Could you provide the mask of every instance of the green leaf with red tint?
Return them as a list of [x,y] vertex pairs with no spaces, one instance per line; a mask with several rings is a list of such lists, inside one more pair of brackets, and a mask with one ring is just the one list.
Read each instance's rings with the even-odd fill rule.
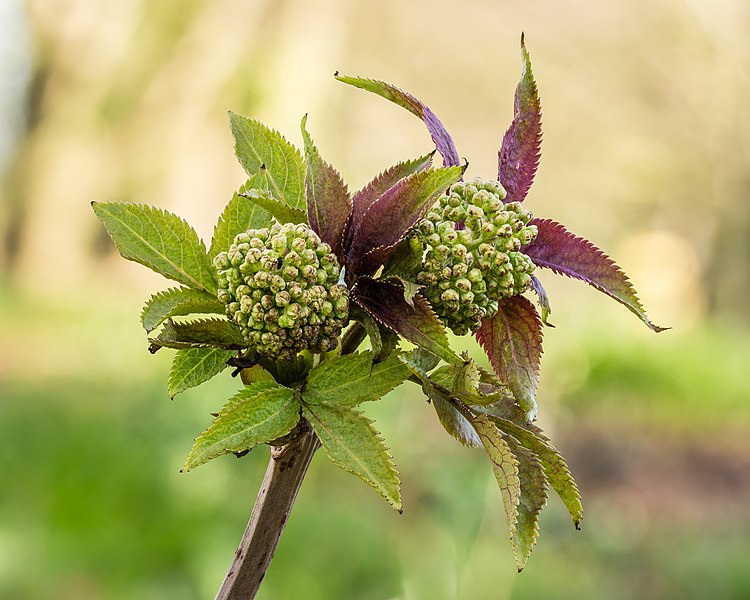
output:
[[335,77],[340,81],[379,95],[409,111],[424,122],[438,151],[443,157],[443,166],[454,166],[460,164],[460,160],[452,138],[436,115],[423,103],[410,94],[390,84],[376,80],[340,75],[336,72]]
[[463,360],[454,353],[450,348],[444,328],[426,300],[418,295],[413,298],[413,306],[406,302],[403,288],[395,284],[372,279],[368,277],[360,277],[353,290],[354,301],[385,325],[398,333],[407,340],[452,364],[463,364]]
[[307,210],[309,226],[320,236],[322,241],[328,243],[339,259],[343,260],[343,236],[345,227],[352,209],[352,201],[346,186],[338,172],[321,158],[319,153],[306,129],[307,115],[302,120],[301,127],[304,143],[306,166],[305,191],[307,200]]
[[[354,230],[352,244],[347,257],[347,265],[354,273],[368,275],[373,273],[394,253],[397,245],[412,226],[418,222],[435,202],[440,194],[461,177],[464,171],[464,167],[449,167],[417,172],[399,181],[374,202],[363,216],[358,228]],[[361,261],[364,255],[376,249],[378,250],[376,260]]]
[[484,319],[475,336],[485,351],[495,372],[501,380],[507,383],[520,407],[524,410],[528,421],[532,421],[537,413],[536,392],[539,380],[539,370],[542,351],[542,325],[536,310],[531,302],[522,296],[514,296],[502,300],[499,304],[499,310],[492,318]]
[[542,130],[541,125],[541,107],[536,83],[533,76],[529,54],[525,46],[523,34],[521,40],[521,50],[523,65],[521,77],[515,92],[514,103],[514,119],[505,134],[498,155],[498,179],[507,192],[505,202],[523,202],[533,181],[539,162]]
[[364,215],[373,203],[379,199],[384,193],[405,177],[429,168],[435,151],[414,160],[402,162],[384,171],[353,196],[352,201],[353,205],[351,217],[347,230],[347,238],[346,247],[350,245],[353,234],[358,228]]
[[601,250],[589,241],[570,232],[562,225],[552,220],[535,218],[530,222],[537,227],[538,234],[535,240],[523,249],[536,265],[553,270],[554,272],[584,281],[624,305],[654,331],[659,332],[669,328],[657,326],[651,322],[639,300],[635,290],[628,278],[618,265]]

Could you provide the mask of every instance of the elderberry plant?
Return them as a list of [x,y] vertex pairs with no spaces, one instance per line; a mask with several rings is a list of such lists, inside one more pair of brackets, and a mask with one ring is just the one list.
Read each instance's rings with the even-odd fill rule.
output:
[[[518,570],[523,568],[538,535],[538,520],[550,487],[561,497],[577,528],[582,520],[581,497],[565,462],[535,422],[543,327],[551,310],[536,267],[583,280],[626,306],[654,331],[661,331],[648,318],[625,274],[601,250],[554,221],[533,216],[523,203],[535,176],[540,153],[542,111],[528,53],[522,40],[522,75],[515,92],[514,117],[499,150],[497,180],[463,179],[464,171],[452,139],[435,114],[415,97],[387,83],[336,74],[338,80],[375,93],[412,112],[424,122],[444,163],[431,168],[433,153],[390,167],[352,195],[336,170],[322,159],[302,119],[303,154],[277,132],[250,118],[230,113],[236,154],[248,177],[219,217],[208,251],[191,226],[172,213],[133,203],[92,203],[124,259],[134,260],[181,284],[151,297],[140,315],[153,353],[164,347],[176,349],[168,384],[171,397],[232,367],[244,384],[194,442],[182,470],[186,472],[225,453],[241,455],[259,444],[283,446],[311,429],[333,462],[373,486],[396,510],[401,511],[400,481],[387,447],[369,419],[357,409],[361,403],[377,400],[407,380],[420,386],[447,432],[464,445],[484,448],[498,482]],[[488,356],[492,371],[482,369],[464,350],[451,347],[445,327],[459,336],[474,335]],[[534,290],[540,310],[522,294]],[[368,338],[369,350],[357,349]]]

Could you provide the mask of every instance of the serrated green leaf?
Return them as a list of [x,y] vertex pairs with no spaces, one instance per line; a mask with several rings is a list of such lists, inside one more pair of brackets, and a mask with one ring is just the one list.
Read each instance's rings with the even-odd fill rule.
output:
[[268,190],[251,189],[241,195],[262,208],[269,213],[281,223],[306,223],[306,212],[300,209],[291,207],[285,203],[276,199]]
[[400,360],[418,376],[423,375],[425,376],[440,363],[440,358],[434,354],[420,347],[417,347],[409,352],[400,354]]
[[480,414],[473,418],[472,423],[484,447],[493,467],[493,471],[501,492],[506,516],[506,521],[511,540],[512,542],[516,534],[518,515],[518,509],[521,493],[521,485],[518,473],[518,462],[504,438],[494,422],[485,415]]
[[373,363],[380,363],[389,357],[398,344],[398,335],[387,327],[378,322],[375,318],[362,308],[355,304],[350,304],[350,318],[362,324],[369,339],[374,356]]
[[225,319],[207,319],[185,322],[176,322],[167,318],[162,329],[156,338],[149,338],[151,353],[162,347],[180,349],[185,348],[214,347],[226,349],[241,349],[247,346],[242,334],[235,324]]
[[383,362],[373,364],[374,356],[372,350],[334,358],[321,363],[311,371],[302,392],[303,401],[309,404],[327,403],[350,407],[355,406],[363,402],[377,400],[395,388],[408,378],[410,373],[396,355],[392,355]]
[[519,572],[523,569],[537,539],[539,534],[539,516],[546,504],[547,498],[547,482],[541,462],[535,454],[526,448],[511,436],[505,434],[504,438],[518,461],[518,468],[521,492],[518,507],[517,524],[512,540],[512,544],[517,566]]
[[498,412],[496,406],[487,409],[491,419],[502,431],[514,437],[526,448],[536,454],[544,468],[545,475],[550,485],[560,497],[570,514],[576,529],[580,529],[580,523],[583,518],[583,510],[580,493],[564,459],[561,455],[551,444],[549,440],[538,427],[531,425],[523,427],[509,420],[493,415],[492,412]]
[[465,446],[472,447],[478,447],[482,445],[480,440],[471,424],[456,408],[448,399],[435,388],[427,385],[423,385],[423,389],[431,400],[439,420],[444,429],[453,437]]
[[92,202],[93,210],[105,227],[123,258],[137,262],[168,278],[184,284],[193,289],[202,289],[213,295],[218,288],[214,278],[214,271],[204,245],[193,228],[183,219],[172,213],[153,207],[139,204],[112,202]]
[[280,200],[292,207],[304,210],[306,206],[304,190],[305,167],[301,153],[279,133],[252,119],[230,112],[229,116],[233,135],[235,139],[235,152],[239,161],[249,176],[256,174],[264,167],[268,183],[268,189],[276,199]]
[[224,406],[210,427],[197,438],[182,470],[186,472],[212,459],[227,453],[242,452],[262,443],[266,443],[289,433],[299,421],[299,403],[293,391],[274,382],[260,382],[251,385],[242,390]]
[[256,204],[241,195],[253,189],[266,190],[269,184],[264,170],[250,177],[234,194],[222,213],[215,227],[209,255],[214,257],[221,252],[229,249],[237,235],[251,229],[258,229],[270,226],[272,222],[271,214]]
[[168,381],[169,394],[172,399],[179,393],[202,384],[229,367],[226,362],[235,353],[231,350],[226,350],[215,348],[188,348],[178,350],[173,359]]
[[311,424],[331,460],[339,467],[357,476],[377,490],[397,511],[401,512],[400,481],[391,456],[380,435],[374,428],[371,421],[355,409],[328,403],[311,405],[303,404],[303,415]]
[[147,301],[141,315],[141,320],[144,327],[149,334],[168,318],[175,316],[183,316],[195,313],[205,313],[224,314],[226,308],[217,298],[201,290],[196,290],[188,288],[172,288],[154,295]]
[[[502,399],[511,397],[508,389],[498,382],[494,383],[485,383],[481,381],[482,373],[474,361],[470,360],[462,366],[451,365],[441,367],[430,375],[430,380],[451,392],[451,396],[460,400],[466,404],[480,406],[493,404]],[[471,376],[467,378],[469,371]]]
[[273,382],[275,380],[272,374],[259,364],[256,364],[251,367],[243,369],[241,373],[241,377],[244,384],[247,385],[258,382]]

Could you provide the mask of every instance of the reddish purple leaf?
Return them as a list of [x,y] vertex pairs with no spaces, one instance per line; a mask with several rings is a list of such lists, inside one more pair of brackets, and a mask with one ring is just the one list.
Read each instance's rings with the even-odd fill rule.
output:
[[436,115],[425,105],[410,94],[390,84],[370,79],[340,75],[336,72],[335,77],[340,81],[379,95],[404,108],[422,120],[425,124],[437,149],[443,157],[443,165],[447,167],[459,165],[460,160],[452,138]]
[[542,351],[542,323],[533,304],[523,296],[515,296],[501,300],[498,311],[492,318],[484,319],[479,330],[474,334],[484,349],[497,376],[510,387],[517,402],[524,411],[529,422],[535,417],[537,409],[535,396],[539,380],[539,370]]
[[361,258],[375,248],[385,247],[380,258],[383,262],[392,254],[396,246],[412,226],[420,220],[442,192],[461,177],[464,171],[464,167],[450,167],[418,172],[400,180],[383,194],[369,208],[362,218],[359,227],[353,231],[353,240],[347,259],[347,265],[356,274],[373,274],[372,261],[368,261],[368,271],[361,270]]
[[523,202],[533,181],[539,162],[542,130],[541,125],[541,107],[536,83],[533,76],[529,54],[525,46],[523,34],[521,40],[521,49],[523,64],[521,78],[516,88],[514,100],[514,119],[505,134],[498,155],[498,179],[508,193],[504,202]]
[[535,240],[523,249],[536,265],[550,269],[557,273],[581,280],[591,285],[624,305],[654,331],[659,332],[668,328],[656,326],[652,323],[643,308],[631,283],[619,266],[591,242],[572,233],[559,223],[548,219],[535,219],[530,222],[538,228],[538,234]]
[[301,126],[304,142],[306,166],[305,190],[307,201],[307,212],[309,225],[320,236],[321,240],[329,244],[336,255],[343,261],[343,236],[345,227],[352,209],[352,202],[349,193],[338,172],[321,158],[306,129],[307,115],[302,120]]
[[402,162],[384,171],[353,196],[353,208],[351,218],[347,230],[347,248],[350,246],[354,231],[358,229],[364,215],[373,203],[379,199],[384,193],[405,177],[429,168],[434,152],[414,160]]
[[398,333],[407,340],[443,359],[448,363],[462,365],[464,361],[455,354],[450,348],[444,328],[426,300],[418,295],[413,298],[413,306],[405,300],[403,288],[395,284],[360,276],[353,290],[353,297],[356,303],[366,310],[380,322]]

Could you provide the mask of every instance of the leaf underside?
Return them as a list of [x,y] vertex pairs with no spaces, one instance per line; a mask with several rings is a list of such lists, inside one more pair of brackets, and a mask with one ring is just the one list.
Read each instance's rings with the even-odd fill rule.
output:
[[532,184],[539,163],[542,131],[541,110],[537,87],[532,71],[530,58],[522,35],[521,42],[521,49],[523,65],[521,77],[515,92],[514,103],[514,118],[504,136],[498,155],[498,179],[507,192],[505,202],[523,202]]
[[147,302],[143,309],[141,316],[141,321],[146,331],[150,333],[168,318],[175,316],[183,316],[196,313],[203,313],[224,314],[224,305],[213,296],[204,291],[187,288],[172,288],[153,295]]
[[154,207],[138,204],[114,202],[93,202],[92,207],[114,241],[117,248],[123,258],[137,262],[168,278],[194,289],[204,290],[210,294],[215,294],[217,287],[212,266],[205,247],[195,231],[186,221],[174,214]]
[[305,176],[305,166],[301,155],[297,149],[292,145],[277,131],[271,129],[255,120],[230,112],[229,115],[232,132],[235,139],[235,152],[239,161],[248,175],[253,176],[263,170],[267,179],[268,189],[274,197],[292,207],[305,210],[304,180]]
[[250,229],[258,229],[270,226],[272,222],[271,215],[260,206],[241,195],[253,189],[266,190],[268,186],[265,170],[253,175],[235,192],[225,208],[215,226],[209,254],[212,258],[223,251],[228,251],[236,236]]
[[173,398],[179,393],[204,383],[227,368],[227,360],[234,355],[234,351],[215,348],[188,348],[177,350],[173,360],[168,381],[169,396]]
[[405,301],[403,290],[400,286],[366,277],[362,277],[357,280],[353,295],[355,301],[382,323],[398,333],[407,340],[429,351],[449,363],[462,364],[462,359],[455,354],[449,345],[445,330],[429,304],[425,299],[418,295],[413,300],[413,307]]
[[197,438],[182,470],[186,472],[212,459],[224,454],[242,452],[262,443],[266,443],[289,433],[299,421],[299,403],[293,391],[274,382],[259,382],[246,387],[230,400],[222,409],[210,427]]
[[438,151],[443,157],[443,166],[454,166],[460,164],[460,160],[452,138],[436,115],[423,103],[410,94],[390,84],[380,81],[356,77],[344,76],[337,73],[335,78],[340,81],[376,94],[404,108],[422,120],[426,126]]
[[521,295],[500,300],[498,312],[491,318],[483,320],[480,329],[474,334],[485,351],[497,376],[510,387],[516,400],[526,414],[529,421],[533,420],[537,411],[536,398],[542,349],[542,325],[536,310],[531,302]]
[[371,421],[354,409],[329,403],[321,403],[313,405],[303,405],[303,415],[311,424],[329,457],[336,465],[360,478],[375,489],[397,510],[401,513],[400,481],[391,456],[380,435],[373,427]]
[[303,210],[292,207],[281,201],[274,198],[270,191],[258,189],[251,189],[241,194],[244,198],[257,205],[267,212],[281,223],[306,223],[306,214]]
[[535,264],[571,278],[582,280],[625,306],[645,323],[653,331],[658,332],[668,329],[653,324],[644,310],[630,281],[618,265],[601,250],[589,241],[570,232],[562,225],[552,220],[535,218],[530,222],[537,227],[538,234],[535,240],[522,250]]

